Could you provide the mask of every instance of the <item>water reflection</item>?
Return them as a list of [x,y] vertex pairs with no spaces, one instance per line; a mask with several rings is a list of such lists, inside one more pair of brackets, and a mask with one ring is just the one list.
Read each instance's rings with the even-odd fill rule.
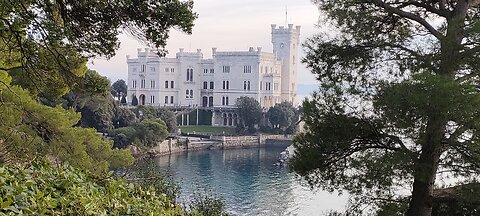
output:
[[218,150],[195,152],[158,157],[154,159],[160,171],[170,176],[181,185],[181,191],[180,202],[185,202],[196,191],[210,191],[224,200],[228,211],[234,215],[320,215],[330,209],[343,209],[346,198],[320,191],[315,193],[300,184],[293,173],[289,173],[287,168],[274,166],[279,154],[284,149],[272,148],[253,149]]

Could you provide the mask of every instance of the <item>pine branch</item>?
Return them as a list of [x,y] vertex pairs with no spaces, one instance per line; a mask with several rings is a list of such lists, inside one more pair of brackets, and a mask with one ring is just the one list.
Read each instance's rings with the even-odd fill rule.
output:
[[410,12],[404,11],[396,7],[391,6],[391,5],[384,2],[385,1],[377,0],[370,0],[371,3],[384,9],[389,12],[408,19],[415,21],[426,28],[430,33],[440,40],[445,36],[438,31],[429,23],[424,19],[418,15]]

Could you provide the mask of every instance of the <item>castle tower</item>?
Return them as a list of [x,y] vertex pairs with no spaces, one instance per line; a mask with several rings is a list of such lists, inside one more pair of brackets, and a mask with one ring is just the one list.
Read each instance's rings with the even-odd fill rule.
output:
[[282,101],[288,101],[294,103],[296,95],[296,82],[298,59],[298,51],[300,39],[300,26],[293,27],[293,24],[288,24],[288,27],[280,26],[278,27],[274,24],[271,25],[272,32],[272,36],[273,52],[277,57],[278,60],[282,61],[281,84],[281,97]]

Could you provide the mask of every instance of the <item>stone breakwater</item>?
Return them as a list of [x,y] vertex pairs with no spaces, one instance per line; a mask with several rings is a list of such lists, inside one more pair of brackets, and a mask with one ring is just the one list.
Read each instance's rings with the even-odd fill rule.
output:
[[178,137],[175,139],[169,139],[160,143],[155,147],[149,150],[147,154],[151,156],[158,156],[190,151],[194,151],[216,149],[226,149],[249,148],[253,148],[267,146],[271,146],[286,147],[290,145],[292,141],[292,136],[276,135],[265,135],[261,134],[254,136],[211,136],[209,139],[193,137]]

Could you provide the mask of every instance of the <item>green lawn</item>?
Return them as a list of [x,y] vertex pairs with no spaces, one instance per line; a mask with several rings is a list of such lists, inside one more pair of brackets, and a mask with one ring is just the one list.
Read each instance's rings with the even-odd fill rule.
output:
[[234,134],[235,132],[235,128],[224,127],[220,127],[204,126],[200,125],[198,126],[179,126],[180,130],[181,128],[182,133],[193,133],[195,132],[197,134],[224,134],[222,133],[229,134]]

